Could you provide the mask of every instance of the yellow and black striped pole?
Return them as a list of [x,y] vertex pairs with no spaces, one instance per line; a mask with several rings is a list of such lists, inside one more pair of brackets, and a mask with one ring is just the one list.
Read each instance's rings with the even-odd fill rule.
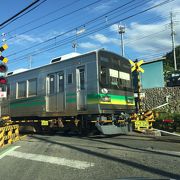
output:
[[140,74],[137,69],[137,88],[138,102],[138,113],[140,113],[141,115],[142,111],[142,106],[141,93],[141,87]]
[[137,74],[137,107],[138,113],[142,114],[142,106],[141,91],[141,87],[140,72],[142,72],[143,74],[144,70],[140,67],[143,62],[143,60],[137,61],[139,60],[135,60],[135,62],[134,62],[130,60],[130,64],[132,65],[131,71],[133,72],[134,70]]
[[1,46],[0,49],[0,59],[2,62],[6,64],[8,61],[8,59],[7,58],[2,56],[1,53],[9,47],[7,46],[9,45],[5,44]]

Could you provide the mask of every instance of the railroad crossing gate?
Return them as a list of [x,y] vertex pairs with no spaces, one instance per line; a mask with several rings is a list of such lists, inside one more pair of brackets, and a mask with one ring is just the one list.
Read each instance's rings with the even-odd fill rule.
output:
[[137,62],[133,62],[132,60],[129,60],[129,61],[131,65],[132,66],[131,71],[132,72],[136,70],[137,72],[141,72],[144,73],[144,69],[143,69],[140,67],[143,63],[145,61],[141,60]]
[[2,52],[8,48],[8,46],[9,45],[5,44],[0,47],[0,60],[1,60],[0,65],[0,147],[2,147],[7,144],[10,144],[18,140],[19,140],[19,125],[11,125],[11,118],[8,116],[6,116],[2,117],[1,112],[1,106],[2,100],[3,98],[7,98],[7,82],[6,73],[8,68],[7,68],[6,64],[8,61],[9,60],[5,57],[1,55]]
[[9,125],[11,126],[0,127],[0,147],[2,147],[7,144],[10,144],[18,140],[19,140],[19,125]]
[[145,130],[153,129],[152,128],[152,122],[154,122],[154,118],[153,113],[154,112],[150,111],[143,112],[142,107],[142,97],[146,95],[141,92],[141,85],[139,72],[144,73],[144,69],[141,68],[141,64],[142,65],[144,61],[143,60],[132,62],[134,61],[130,60],[129,61],[132,67],[131,70],[132,72],[135,71],[137,72],[137,89],[137,93],[135,93],[137,100],[137,107],[138,111],[136,115],[135,113],[131,118],[134,123],[134,129],[138,131],[143,132]]
[[8,62],[8,58],[2,56],[1,53],[9,47],[7,46],[9,45],[5,44],[4,45],[0,47],[0,59],[3,63],[7,63]]

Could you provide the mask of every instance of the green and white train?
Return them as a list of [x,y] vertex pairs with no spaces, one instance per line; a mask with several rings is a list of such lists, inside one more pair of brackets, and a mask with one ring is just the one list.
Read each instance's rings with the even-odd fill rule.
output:
[[92,130],[97,129],[105,134],[126,133],[129,128],[126,114],[128,114],[134,111],[134,97],[131,73],[131,65],[127,59],[117,54],[102,49],[84,54],[80,55],[76,53],[74,57],[64,56],[53,59],[50,64],[40,67],[17,73],[9,73],[8,78],[8,101],[3,103],[4,105],[4,114],[9,114],[12,120],[21,124],[30,124],[43,129],[57,129],[61,128],[67,131],[74,128],[82,132],[88,132]]

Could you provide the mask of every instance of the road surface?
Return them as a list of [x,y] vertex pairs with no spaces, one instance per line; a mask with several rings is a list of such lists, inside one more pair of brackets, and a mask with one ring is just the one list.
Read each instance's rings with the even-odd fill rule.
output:
[[168,178],[180,179],[180,171],[179,167],[180,163],[180,137],[158,137],[132,136],[122,136],[108,137],[102,136],[86,137],[53,135],[39,135],[30,135],[13,144],[0,149],[0,179],[7,180],[57,180],[109,180],[126,179],[130,178],[134,179],[138,177],[158,179]]

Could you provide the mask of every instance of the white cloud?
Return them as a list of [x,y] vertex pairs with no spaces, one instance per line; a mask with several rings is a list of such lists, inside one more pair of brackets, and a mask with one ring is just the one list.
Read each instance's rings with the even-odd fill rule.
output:
[[90,38],[96,41],[97,41],[102,44],[109,44],[107,43],[119,44],[119,40],[115,38],[108,37],[102,34],[96,34],[90,37]]
[[77,44],[79,45],[79,47],[86,49],[96,49],[100,48],[100,45],[91,43],[89,42],[83,42],[85,43],[81,43]]
[[11,38],[8,42],[10,43],[8,44],[12,44],[23,45],[29,43],[40,43],[44,41],[44,39],[39,37],[36,37],[32,35],[16,35],[12,40]]
[[109,8],[110,10],[112,6],[113,8],[114,4],[118,3],[118,0],[109,0],[111,1],[107,0],[106,2],[103,2],[96,6],[96,7],[92,9],[90,9],[94,12],[92,13],[97,12],[103,13],[109,10]]
[[[147,25],[148,21],[144,21],[144,23],[142,18],[140,19],[142,22],[133,22],[130,24],[126,26],[126,31],[124,35],[125,48],[129,48],[141,54],[141,55],[146,54],[153,54],[157,53],[162,52],[162,54],[166,52],[171,51],[172,42],[171,39],[170,18],[170,11],[173,9],[175,17],[173,17],[175,21],[180,19],[180,1],[178,0],[177,1],[173,1],[173,2],[163,6],[156,8],[151,11],[152,17],[148,17],[151,18],[155,18],[156,22],[149,21],[149,25],[148,23]],[[176,46],[180,44],[180,21],[176,23],[175,24],[174,28],[176,32],[175,38],[176,42]],[[109,30],[115,32],[119,31],[118,30],[118,24],[115,24],[111,26]],[[160,3],[161,1],[153,0],[149,6],[152,6]],[[163,20],[161,20],[157,21],[157,16],[163,17]],[[144,15],[144,16],[146,20],[146,16]]]
[[[162,6],[160,6],[154,9],[152,9],[152,13],[153,12],[157,14],[162,16],[166,16],[168,19],[169,14],[170,16],[170,11],[177,12],[175,11],[180,11],[180,2],[179,0],[175,0]],[[165,0],[154,0],[149,3],[151,7],[152,6],[153,6],[163,2]]]

